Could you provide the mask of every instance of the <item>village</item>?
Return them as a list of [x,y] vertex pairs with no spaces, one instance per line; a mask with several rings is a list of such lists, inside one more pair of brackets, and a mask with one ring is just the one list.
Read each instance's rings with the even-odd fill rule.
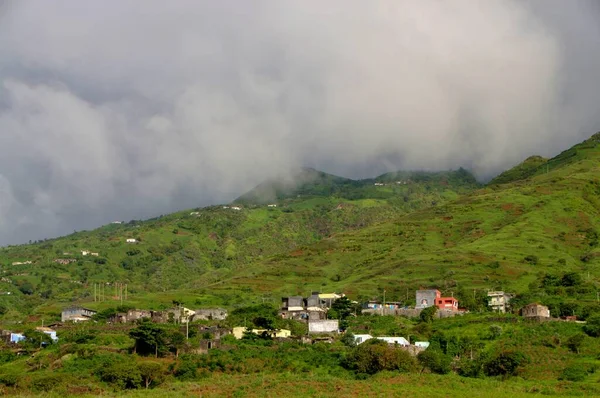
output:
[[[345,300],[360,308],[360,314],[355,311],[352,316],[364,315],[369,316],[401,316],[411,318],[419,317],[422,311],[431,307],[434,317],[441,318],[464,315],[467,311],[459,306],[458,300],[452,296],[444,297],[438,289],[420,289],[415,292],[415,300],[417,304],[413,307],[403,306],[401,302],[371,300],[360,304],[355,301],[349,301],[345,294],[312,292],[309,297],[295,296],[282,297],[278,314],[279,318],[301,322],[307,325],[307,335],[293,335],[292,330],[284,329],[250,328],[245,325],[226,327],[219,325],[219,321],[226,321],[229,312],[222,308],[209,308],[192,310],[181,305],[165,310],[130,309],[125,312],[116,312],[105,321],[109,324],[131,324],[144,319],[159,324],[167,323],[184,325],[188,328],[197,321],[214,321],[210,327],[202,323],[196,323],[201,332],[210,332],[211,338],[202,339],[195,352],[206,353],[209,349],[220,348],[222,336],[232,335],[237,339],[241,339],[248,333],[272,339],[294,339],[306,344],[321,342],[331,343],[346,332],[341,326],[339,319],[330,319],[330,310],[338,300]],[[60,329],[71,323],[96,322],[97,311],[80,306],[70,306],[62,309],[60,322],[39,326],[34,329],[49,336],[52,342],[58,342]],[[403,336],[374,336],[366,333],[354,335],[354,343],[358,345],[370,339],[379,339],[415,355],[429,347],[429,341],[411,341]],[[501,291],[491,291],[487,293],[489,310],[498,313],[505,313],[511,309],[510,301],[515,295]],[[536,303],[532,303],[522,308],[520,312],[522,317],[535,321],[560,320],[550,317],[549,307]],[[18,344],[27,338],[21,331],[1,330],[0,337],[7,344]],[[577,321],[575,317],[566,317],[563,321]]]

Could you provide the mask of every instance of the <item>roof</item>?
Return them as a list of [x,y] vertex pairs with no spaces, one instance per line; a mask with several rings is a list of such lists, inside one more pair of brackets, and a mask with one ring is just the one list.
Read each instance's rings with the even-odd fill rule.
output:
[[72,310],[84,310],[96,313],[98,311],[94,310],[80,306],[71,306],[69,307],[63,308],[62,312],[63,311]]
[[322,294],[318,294],[319,298],[324,299],[334,299],[341,298],[342,296],[335,293],[326,293]]
[[35,328],[37,331],[48,332],[54,332],[56,331],[48,327],[37,327]]

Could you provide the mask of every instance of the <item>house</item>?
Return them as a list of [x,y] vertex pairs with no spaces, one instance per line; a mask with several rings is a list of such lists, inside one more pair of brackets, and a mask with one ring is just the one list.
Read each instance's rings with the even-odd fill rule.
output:
[[98,257],[99,255],[99,253],[95,252],[92,252],[90,253],[92,257],[93,256]]
[[133,238],[127,238],[126,241],[126,243],[137,243],[137,240]]
[[32,264],[32,261],[31,261],[27,260],[29,261],[19,262],[13,262],[12,265],[23,265]]
[[211,309],[203,309],[195,310],[195,314],[193,316],[193,320],[225,320],[228,314],[227,310],[219,308],[215,308]]
[[550,312],[547,306],[541,305],[537,303],[531,303],[522,308],[522,316],[532,318],[536,317],[537,318],[550,318]]
[[382,308],[393,310],[403,308],[402,303],[400,302],[387,302],[386,300],[385,304],[384,304],[379,301],[375,300],[370,300],[362,305],[363,309],[375,310],[380,309],[384,309]]
[[10,333],[10,343],[12,343],[16,344],[26,339],[24,335],[21,333]]
[[58,341],[58,338],[56,334],[56,331],[48,327],[36,327],[35,330],[43,333],[48,335],[54,343]]
[[122,224],[122,221],[113,221],[112,224]]
[[282,310],[287,311],[301,311],[305,309],[305,305],[304,300],[302,296],[291,296],[287,297],[283,297],[282,300]]
[[[286,329],[277,329],[273,330],[261,329],[251,329],[250,331],[255,334],[260,335],[265,334],[273,338],[289,338],[291,335],[291,331]],[[248,328],[241,326],[239,327],[233,327],[232,333],[237,340],[242,339],[245,333]]]
[[86,256],[90,254],[90,251],[84,250],[82,250],[81,253],[82,256]]
[[69,307],[62,310],[61,317],[61,322],[69,321],[76,322],[85,321],[90,320],[92,316],[96,314],[96,311],[82,307],[76,306],[72,306],[74,307]]
[[416,304],[415,308],[420,309],[426,308],[431,306],[436,305],[436,300],[441,299],[441,294],[439,290],[435,289],[422,289],[416,291]]
[[309,320],[308,325],[308,329],[309,334],[322,333],[337,333],[339,330],[339,320]]
[[277,204],[268,204],[268,207],[273,208],[277,207]]
[[355,334],[354,336],[355,342],[358,346],[368,340],[373,338],[374,337],[368,334]]
[[415,346],[423,349],[427,349],[429,347],[430,343],[428,342],[415,342],[414,344]]
[[402,337],[376,337],[376,339],[381,340],[393,345],[408,346],[410,345],[409,341]]
[[231,209],[235,210],[239,210],[237,211],[241,210],[241,207],[236,206],[232,206]]
[[512,294],[508,294],[502,291],[489,291],[486,295],[490,298],[488,304],[488,305],[492,310],[496,312],[505,313],[509,305],[510,300],[513,296]]
[[72,259],[66,258],[68,259],[58,259],[52,260],[56,263],[63,265],[67,265],[69,264],[77,261],[76,259]]
[[201,213],[197,211],[193,211],[195,212],[190,212],[190,215],[195,216],[193,215],[198,215]]
[[453,297],[440,297],[436,299],[436,306],[437,306],[439,310],[445,310],[458,311],[458,300]]
[[344,294],[328,293],[318,293],[319,298],[324,302],[325,307],[330,308],[335,300],[344,297]]

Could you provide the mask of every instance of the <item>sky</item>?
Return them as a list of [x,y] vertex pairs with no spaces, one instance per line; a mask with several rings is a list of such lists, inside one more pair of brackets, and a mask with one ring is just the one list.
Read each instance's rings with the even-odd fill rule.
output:
[[99,2],[72,0],[0,0],[0,246],[58,236],[120,220],[143,219],[183,209],[228,202],[265,179],[305,166],[352,178],[362,178],[400,169],[425,170],[470,169],[483,182],[531,155],[551,156],[600,130],[600,3],[594,0],[483,0],[381,0],[373,3],[361,0],[279,0],[219,1],[107,0]]

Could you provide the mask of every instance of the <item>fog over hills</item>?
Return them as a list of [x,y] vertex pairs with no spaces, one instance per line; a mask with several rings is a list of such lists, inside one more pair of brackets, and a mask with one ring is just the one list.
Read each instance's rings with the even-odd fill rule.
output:
[[170,5],[158,0],[87,2],[69,0],[55,1],[0,1],[0,245],[60,235],[120,219],[145,218],[177,210],[232,200],[266,179],[305,166],[349,178],[365,178],[396,170],[445,170],[465,167],[484,182],[532,155],[550,157],[600,130],[600,94],[595,83],[600,80],[600,6],[594,0],[573,2],[534,0],[472,3],[464,0],[447,4],[435,1],[380,1],[284,2],[265,0],[248,3],[181,0]]

